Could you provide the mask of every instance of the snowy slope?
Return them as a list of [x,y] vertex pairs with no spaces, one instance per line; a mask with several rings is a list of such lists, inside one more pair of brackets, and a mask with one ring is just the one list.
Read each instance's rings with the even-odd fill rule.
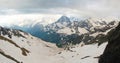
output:
[[[24,63],[81,63],[79,62],[84,63],[97,63],[98,59],[99,58],[93,58],[99,56],[102,54],[102,53],[107,43],[105,43],[98,47],[98,45],[97,44],[85,45],[83,44],[85,43],[81,43],[77,45],[69,47],[71,48],[69,49],[64,50],[63,48],[57,48],[56,45],[48,42],[46,42],[33,36],[22,31],[10,29],[1,27],[0,32],[1,32],[0,39],[0,63],[21,63],[19,62]],[[5,31],[5,35],[4,33]],[[10,37],[9,35],[10,33]]]
[[[23,35],[25,37],[19,37],[12,35],[12,38],[10,38],[6,35],[1,35],[0,38],[0,52],[2,52],[7,55],[8,55],[13,58],[17,60],[18,62],[29,63],[42,63],[40,62],[45,63],[50,63],[57,62],[57,60],[52,59],[51,55],[53,55],[58,52],[59,48],[56,47],[55,44],[50,44],[52,43],[45,42],[37,38],[30,35],[31,34],[26,35],[22,32],[19,31],[19,33]],[[10,58],[5,57],[4,55],[0,54],[0,63],[16,63],[15,61],[10,59]],[[23,53],[22,48],[26,49],[27,51]]]
[[105,48],[107,43],[105,43],[98,47],[98,45],[97,44],[85,45],[84,46],[81,42],[81,44],[75,46],[74,48],[70,49],[70,51],[62,51],[61,54],[57,55],[58,56],[62,56],[60,57],[66,60],[64,63],[98,63],[98,59],[100,59],[98,57],[102,54]]

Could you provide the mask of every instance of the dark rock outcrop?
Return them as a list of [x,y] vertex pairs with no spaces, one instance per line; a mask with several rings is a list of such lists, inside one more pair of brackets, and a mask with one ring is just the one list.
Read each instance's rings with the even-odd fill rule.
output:
[[111,30],[108,34],[109,35],[108,38],[108,44],[104,52],[101,56],[99,60],[99,63],[120,63],[120,22],[119,24],[115,29]]

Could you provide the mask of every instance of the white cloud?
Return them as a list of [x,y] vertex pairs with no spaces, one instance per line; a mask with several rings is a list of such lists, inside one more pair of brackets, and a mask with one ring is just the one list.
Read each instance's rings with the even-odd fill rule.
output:
[[40,23],[45,25],[51,23],[55,21],[58,21],[56,20],[62,16],[59,14],[17,14],[15,15],[0,15],[0,25],[5,26],[10,26],[12,24],[21,26],[25,24],[27,25],[28,24],[32,24],[37,22],[41,22]]
[[120,12],[120,3],[119,5],[120,0],[0,0],[0,9],[4,11],[0,11],[1,14],[12,14],[27,13],[27,14],[29,13],[33,13],[48,14],[74,14],[74,13],[76,14],[88,16],[106,16],[113,15],[118,16],[120,15],[119,10]]

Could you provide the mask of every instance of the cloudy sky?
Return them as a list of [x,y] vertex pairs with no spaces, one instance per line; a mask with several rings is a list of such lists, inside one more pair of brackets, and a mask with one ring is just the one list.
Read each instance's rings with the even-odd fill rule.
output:
[[119,10],[120,12],[120,3],[119,5],[120,0],[0,0],[0,13],[1,15],[10,14],[34,14],[32,13],[36,14],[35,13],[39,14],[37,13],[42,14],[77,14],[83,16],[111,16],[109,15],[114,16],[118,16],[120,15]]

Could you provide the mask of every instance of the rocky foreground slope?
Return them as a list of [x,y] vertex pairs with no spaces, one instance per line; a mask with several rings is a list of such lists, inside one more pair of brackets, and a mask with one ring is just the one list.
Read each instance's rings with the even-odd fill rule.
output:
[[119,25],[114,29],[110,31],[112,32],[109,32],[108,36],[109,34],[108,40],[109,38],[108,43],[108,44],[103,54],[100,58],[99,63],[120,63],[120,22]]

